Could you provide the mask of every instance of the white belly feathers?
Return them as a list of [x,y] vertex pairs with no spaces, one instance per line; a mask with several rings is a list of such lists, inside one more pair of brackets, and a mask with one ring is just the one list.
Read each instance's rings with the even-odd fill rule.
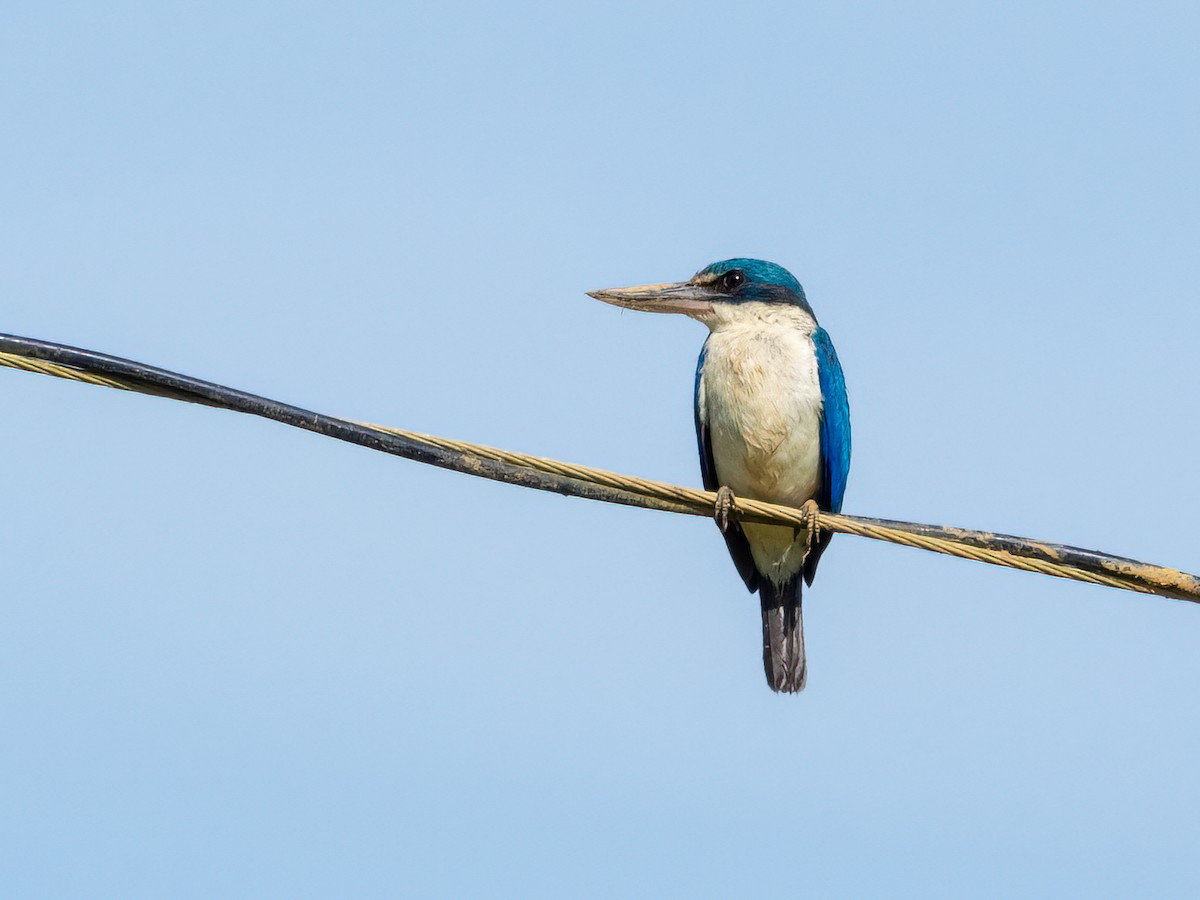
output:
[[[708,427],[718,481],[739,496],[799,506],[818,494],[822,478],[819,431],[822,404],[817,363],[811,338],[816,323],[801,309],[744,303],[710,325],[699,395],[701,417]],[[781,582],[796,572],[802,563],[802,549],[792,528],[749,525],[743,527],[759,570]]]

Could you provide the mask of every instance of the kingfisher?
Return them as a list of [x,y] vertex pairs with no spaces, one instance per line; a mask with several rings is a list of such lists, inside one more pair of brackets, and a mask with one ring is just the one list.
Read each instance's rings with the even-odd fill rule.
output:
[[843,373],[830,335],[819,325],[800,283],[787,269],[769,261],[735,257],[708,265],[686,282],[642,285],[589,292],[591,297],[626,309],[687,315],[710,329],[699,356],[694,387],[694,416],[703,485],[717,494],[714,515],[738,572],[750,592],[759,594],[762,619],[763,663],[768,684],[777,692],[796,693],[804,689],[807,672],[802,623],[802,587],[812,583],[819,560],[832,536],[788,527],[730,521],[738,497],[801,507],[810,515],[817,510],[840,512],[850,466],[851,438],[849,408]]

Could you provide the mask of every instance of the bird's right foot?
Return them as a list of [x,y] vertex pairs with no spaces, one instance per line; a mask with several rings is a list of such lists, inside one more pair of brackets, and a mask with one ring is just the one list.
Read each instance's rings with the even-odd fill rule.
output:
[[805,557],[819,541],[820,535],[819,519],[821,510],[815,500],[809,499],[800,508],[805,518]]
[[730,488],[722,485],[718,490],[714,510],[714,519],[722,532],[727,531],[730,512],[735,508],[735,496]]

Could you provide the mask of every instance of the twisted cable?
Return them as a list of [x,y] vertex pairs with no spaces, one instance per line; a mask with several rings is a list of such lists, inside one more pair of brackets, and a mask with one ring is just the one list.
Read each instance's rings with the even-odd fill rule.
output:
[[[50,342],[0,334],[0,366],[106,387],[158,396],[251,414],[439,467],[560,494],[689,515],[712,516],[716,499],[715,493],[462,441],[324,415],[141,363]],[[1200,576],[1095,551],[990,532],[819,512],[812,524],[820,531],[848,534],[985,563],[1131,591],[1200,602]],[[737,497],[731,516],[740,521],[807,529],[809,514],[801,509]]]

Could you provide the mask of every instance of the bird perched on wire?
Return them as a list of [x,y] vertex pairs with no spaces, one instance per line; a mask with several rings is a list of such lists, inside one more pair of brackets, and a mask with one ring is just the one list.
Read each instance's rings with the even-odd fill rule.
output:
[[802,616],[802,586],[811,585],[819,559],[832,537],[785,527],[729,521],[737,496],[806,508],[840,512],[849,469],[851,444],[849,409],[842,370],[829,334],[820,327],[797,279],[783,267],[758,259],[736,258],[710,264],[686,282],[646,285],[589,292],[589,296],[623,308],[686,315],[708,326],[710,333],[700,353],[695,380],[695,421],[704,488],[718,493],[715,515],[734,562],[748,589],[761,597],[764,671],[771,688],[780,692],[800,692],[806,684],[806,668]]

